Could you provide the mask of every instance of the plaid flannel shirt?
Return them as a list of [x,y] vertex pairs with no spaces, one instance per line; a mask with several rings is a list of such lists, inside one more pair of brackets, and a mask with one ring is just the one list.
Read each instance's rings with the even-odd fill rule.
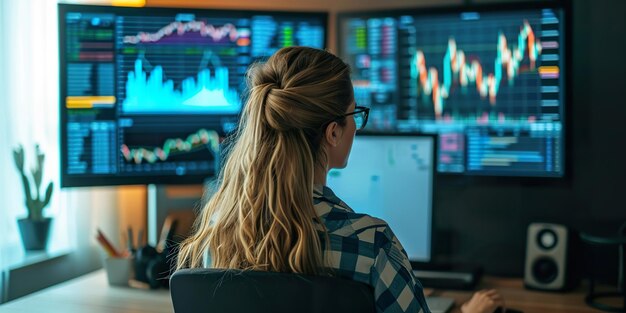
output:
[[368,215],[356,213],[335,195],[331,189],[325,186],[315,186],[313,198],[315,210],[326,228],[330,242],[330,249],[324,249],[326,258],[330,261],[330,265],[338,276],[369,284],[373,287],[377,312],[389,313],[394,312],[430,312],[425,300],[421,283],[414,276],[406,252],[386,222]]
[[[402,246],[385,221],[363,214],[356,213],[333,193],[331,189],[325,186],[315,186],[313,199],[316,212],[325,226],[330,242],[330,249],[324,249],[325,256],[333,270],[338,276],[364,283],[371,285],[374,290],[376,312],[381,313],[410,312],[415,313],[419,312],[430,313],[423,294],[423,288],[421,284],[414,276],[406,253]],[[205,267],[211,267],[211,258],[209,251],[205,251],[203,261]],[[325,236],[319,227],[321,241],[325,242]]]

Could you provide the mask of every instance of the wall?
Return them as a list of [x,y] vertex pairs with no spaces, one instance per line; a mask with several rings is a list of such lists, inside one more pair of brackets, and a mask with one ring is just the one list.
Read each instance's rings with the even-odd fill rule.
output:
[[[130,227],[133,231],[134,236],[133,243],[138,246],[137,237],[140,230],[144,233],[144,243],[145,241],[147,230],[147,213],[146,209],[147,205],[147,194],[146,187],[142,186],[123,186],[117,188],[118,192],[117,196],[117,213],[119,217],[118,224],[120,231],[124,232]],[[125,246],[127,243],[121,243]]]
[[[619,146],[626,134],[623,120],[626,114],[623,96],[626,63],[621,61],[625,45],[623,39],[626,33],[626,1],[614,0],[574,0],[573,5],[573,30],[572,51],[573,65],[569,73],[572,78],[572,97],[566,105],[570,120],[569,157],[570,170],[566,180],[546,181],[523,179],[505,179],[438,176],[435,198],[435,225],[439,239],[435,244],[435,253],[449,260],[483,264],[487,272],[492,274],[522,276],[527,224],[534,221],[546,221],[562,223],[576,229],[597,233],[616,232],[619,225],[626,220],[626,209],[622,192],[626,184],[626,166]],[[226,5],[221,1],[165,0],[148,0],[147,5],[160,6],[270,9],[326,10],[331,12],[329,46],[333,51],[335,47],[334,28],[334,13],[341,11],[460,4],[465,1],[399,0],[378,1],[336,0],[303,1],[299,0],[254,1],[248,0],[232,1]],[[611,263],[606,268],[616,268],[616,255],[609,255]],[[473,1],[481,3],[489,1]]]

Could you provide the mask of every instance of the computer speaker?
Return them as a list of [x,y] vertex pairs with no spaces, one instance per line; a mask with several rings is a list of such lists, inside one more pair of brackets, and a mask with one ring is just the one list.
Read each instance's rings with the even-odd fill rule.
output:
[[526,287],[530,289],[558,291],[570,289],[575,286],[576,282],[574,270],[570,262],[573,255],[573,238],[572,231],[563,225],[546,223],[532,223],[528,226],[524,278],[524,282]]

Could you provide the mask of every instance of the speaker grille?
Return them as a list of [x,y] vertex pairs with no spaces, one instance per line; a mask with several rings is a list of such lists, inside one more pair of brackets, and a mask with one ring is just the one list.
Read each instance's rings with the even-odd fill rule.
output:
[[546,257],[541,257],[536,260],[533,264],[532,269],[532,274],[536,281],[544,284],[548,284],[554,281],[558,276],[558,266],[553,258]]

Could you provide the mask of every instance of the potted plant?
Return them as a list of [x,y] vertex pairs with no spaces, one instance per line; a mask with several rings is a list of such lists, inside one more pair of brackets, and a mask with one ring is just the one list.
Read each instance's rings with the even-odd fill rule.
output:
[[49,204],[52,195],[53,187],[53,183],[49,182],[44,195],[40,194],[40,189],[42,181],[43,164],[45,156],[40,150],[38,145],[35,145],[36,155],[36,165],[31,169],[32,185],[24,170],[24,151],[21,145],[13,151],[14,161],[20,173],[25,195],[25,203],[28,210],[28,216],[18,220],[18,224],[21,235],[23,245],[26,250],[46,250],[52,218],[44,218],[43,213],[44,208]]

